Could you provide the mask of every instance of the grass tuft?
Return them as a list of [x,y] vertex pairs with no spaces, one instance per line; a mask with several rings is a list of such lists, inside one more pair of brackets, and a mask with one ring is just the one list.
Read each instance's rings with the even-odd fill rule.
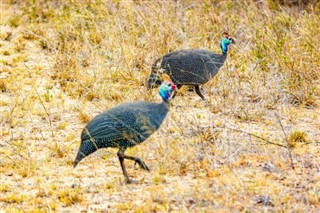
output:
[[5,92],[7,89],[7,87],[5,81],[2,79],[0,79],[0,90],[1,92]]
[[288,139],[288,143],[290,147],[295,147],[296,143],[300,142],[304,143],[309,141],[308,138],[307,134],[304,132],[298,130],[294,130],[296,131],[291,132]]
[[54,196],[56,196],[61,203],[65,206],[70,206],[77,203],[81,203],[83,200],[83,196],[79,188],[78,187],[74,188],[64,187],[66,188],[56,190],[53,192],[52,192]]

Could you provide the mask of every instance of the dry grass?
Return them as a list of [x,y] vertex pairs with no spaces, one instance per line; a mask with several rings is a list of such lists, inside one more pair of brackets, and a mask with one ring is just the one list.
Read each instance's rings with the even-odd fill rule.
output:
[[[320,3],[302,7],[282,7],[275,1],[267,0],[264,4],[248,1],[94,1],[60,3],[56,1],[30,1],[9,1],[1,3],[0,60],[0,157],[0,209],[5,212],[87,212],[209,212],[213,211],[224,212],[316,212],[320,207],[320,136],[319,132],[320,60]],[[124,180],[115,150],[109,149],[101,150],[87,158],[74,170],[72,166],[79,144],[80,133],[85,124],[99,112],[125,101],[142,100],[160,101],[156,90],[147,93],[144,85],[152,64],[158,57],[172,50],[191,48],[205,48],[220,52],[218,43],[221,33],[226,30],[237,39],[237,44],[230,47],[228,60],[216,77],[203,87],[204,93],[210,97],[211,106],[207,107],[194,93],[183,88],[174,100],[168,117],[158,132],[141,145],[129,150],[128,154],[142,157],[151,170],[150,174],[135,168],[127,162],[128,172],[139,184],[125,185]]]

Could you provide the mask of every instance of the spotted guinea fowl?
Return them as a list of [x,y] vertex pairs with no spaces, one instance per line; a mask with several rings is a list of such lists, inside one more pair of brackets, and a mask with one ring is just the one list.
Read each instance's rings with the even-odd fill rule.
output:
[[160,87],[159,93],[163,100],[161,103],[157,103],[140,101],[124,103],[110,109],[98,115],[89,122],[82,132],[81,137],[81,144],[74,163],[74,168],[84,158],[94,152],[101,148],[106,148],[110,147],[115,148],[119,148],[117,155],[119,159],[121,167],[127,183],[132,183],[127,173],[124,163],[124,159],[132,160],[139,164],[142,169],[149,171],[149,169],[146,165],[140,158],[126,155],[124,153],[128,147],[132,147],[144,141],[159,128],[166,116],[169,110],[169,101],[172,94],[176,87],[172,82],[168,76],[164,75],[164,80]]
[[[234,39],[229,37],[228,33],[224,32],[222,38],[220,42],[220,46],[222,50],[222,54],[217,54],[205,49],[194,49],[180,50],[169,53],[160,58],[153,64],[152,69],[147,82],[147,87],[150,88],[154,87],[160,84],[161,74],[164,73],[168,74],[171,78],[174,84],[176,84],[178,89],[183,85],[193,85],[197,94],[204,100],[206,101],[199,88],[199,86],[207,82],[216,75],[218,71],[224,63],[227,57],[228,47],[231,43],[235,43]],[[176,95],[174,93],[173,97]]]

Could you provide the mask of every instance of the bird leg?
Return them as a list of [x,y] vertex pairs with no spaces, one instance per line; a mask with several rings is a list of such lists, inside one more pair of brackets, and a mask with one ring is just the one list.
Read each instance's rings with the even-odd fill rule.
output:
[[144,162],[144,160],[143,162],[140,158],[131,156],[124,155],[124,158],[135,161],[135,164],[133,165],[139,164],[140,168],[141,168],[147,171],[151,171],[149,169]]
[[210,106],[210,102],[203,96],[200,90],[199,85],[195,85],[194,88],[195,86],[195,90],[198,95],[206,102],[206,105],[207,107]]
[[195,85],[194,88],[195,86],[195,90],[198,95],[205,101],[206,101],[205,97],[203,96],[200,90],[199,85]]
[[123,173],[123,175],[124,175],[126,179],[126,183],[132,183],[132,182],[128,176],[124,163],[124,157],[125,159],[124,155],[125,156],[124,154],[125,148],[120,148],[117,154],[117,155],[119,159],[120,163]]
[[141,168],[149,172],[150,172],[149,168],[147,166],[144,162],[144,160],[143,162],[140,158],[136,158],[135,160],[135,164],[134,165],[138,163],[140,167]]
[[124,159],[127,159],[135,161],[135,164],[139,164],[140,167],[145,170],[150,171],[149,169],[144,162],[140,158],[126,155],[124,153],[126,149],[127,148],[120,148],[117,154],[117,155],[119,158],[120,164],[124,175],[126,179],[126,183],[132,183],[132,182],[129,177],[126,170],[124,163]]

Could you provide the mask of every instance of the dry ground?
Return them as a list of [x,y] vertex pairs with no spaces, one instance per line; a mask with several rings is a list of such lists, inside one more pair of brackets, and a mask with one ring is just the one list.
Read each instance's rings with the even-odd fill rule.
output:
[[[319,88],[320,42],[319,16],[311,11],[294,15],[287,11],[273,12],[266,7],[265,16],[253,18],[260,12],[256,6],[246,9],[230,5],[230,1],[217,1],[216,5],[223,13],[219,15],[209,2],[183,3],[178,1],[174,7],[181,9],[172,14],[172,3],[146,2],[135,3],[123,0],[117,3],[78,5],[69,8],[56,2],[35,4],[37,9],[32,10],[32,1],[24,4],[1,3],[0,66],[0,111],[1,115],[0,144],[0,212],[223,212],[320,212],[320,128]],[[156,89],[148,93],[143,85],[153,61],[161,55],[173,49],[206,47],[218,51],[219,30],[213,34],[205,34],[227,26],[239,43],[231,47],[227,62],[214,79],[203,87],[204,94],[210,97],[211,106],[207,107],[195,93],[183,87],[172,103],[171,111],[159,131],[142,144],[127,151],[128,154],[141,157],[151,169],[149,173],[134,167],[132,162],[126,162],[129,175],[139,183],[126,185],[115,151],[111,149],[100,150],[81,162],[75,170],[72,166],[80,141],[80,132],[89,119],[102,111],[122,102],[137,100],[161,101]],[[90,28],[76,28],[85,21],[98,24]],[[203,9],[210,18],[196,19]],[[172,28],[163,28],[169,24],[162,20],[172,18]],[[284,32],[273,29],[274,24],[281,25]],[[249,18],[239,19],[246,13]],[[136,26],[135,17],[140,21]],[[97,9],[102,13],[92,13]],[[281,36],[273,43],[276,36]]]

